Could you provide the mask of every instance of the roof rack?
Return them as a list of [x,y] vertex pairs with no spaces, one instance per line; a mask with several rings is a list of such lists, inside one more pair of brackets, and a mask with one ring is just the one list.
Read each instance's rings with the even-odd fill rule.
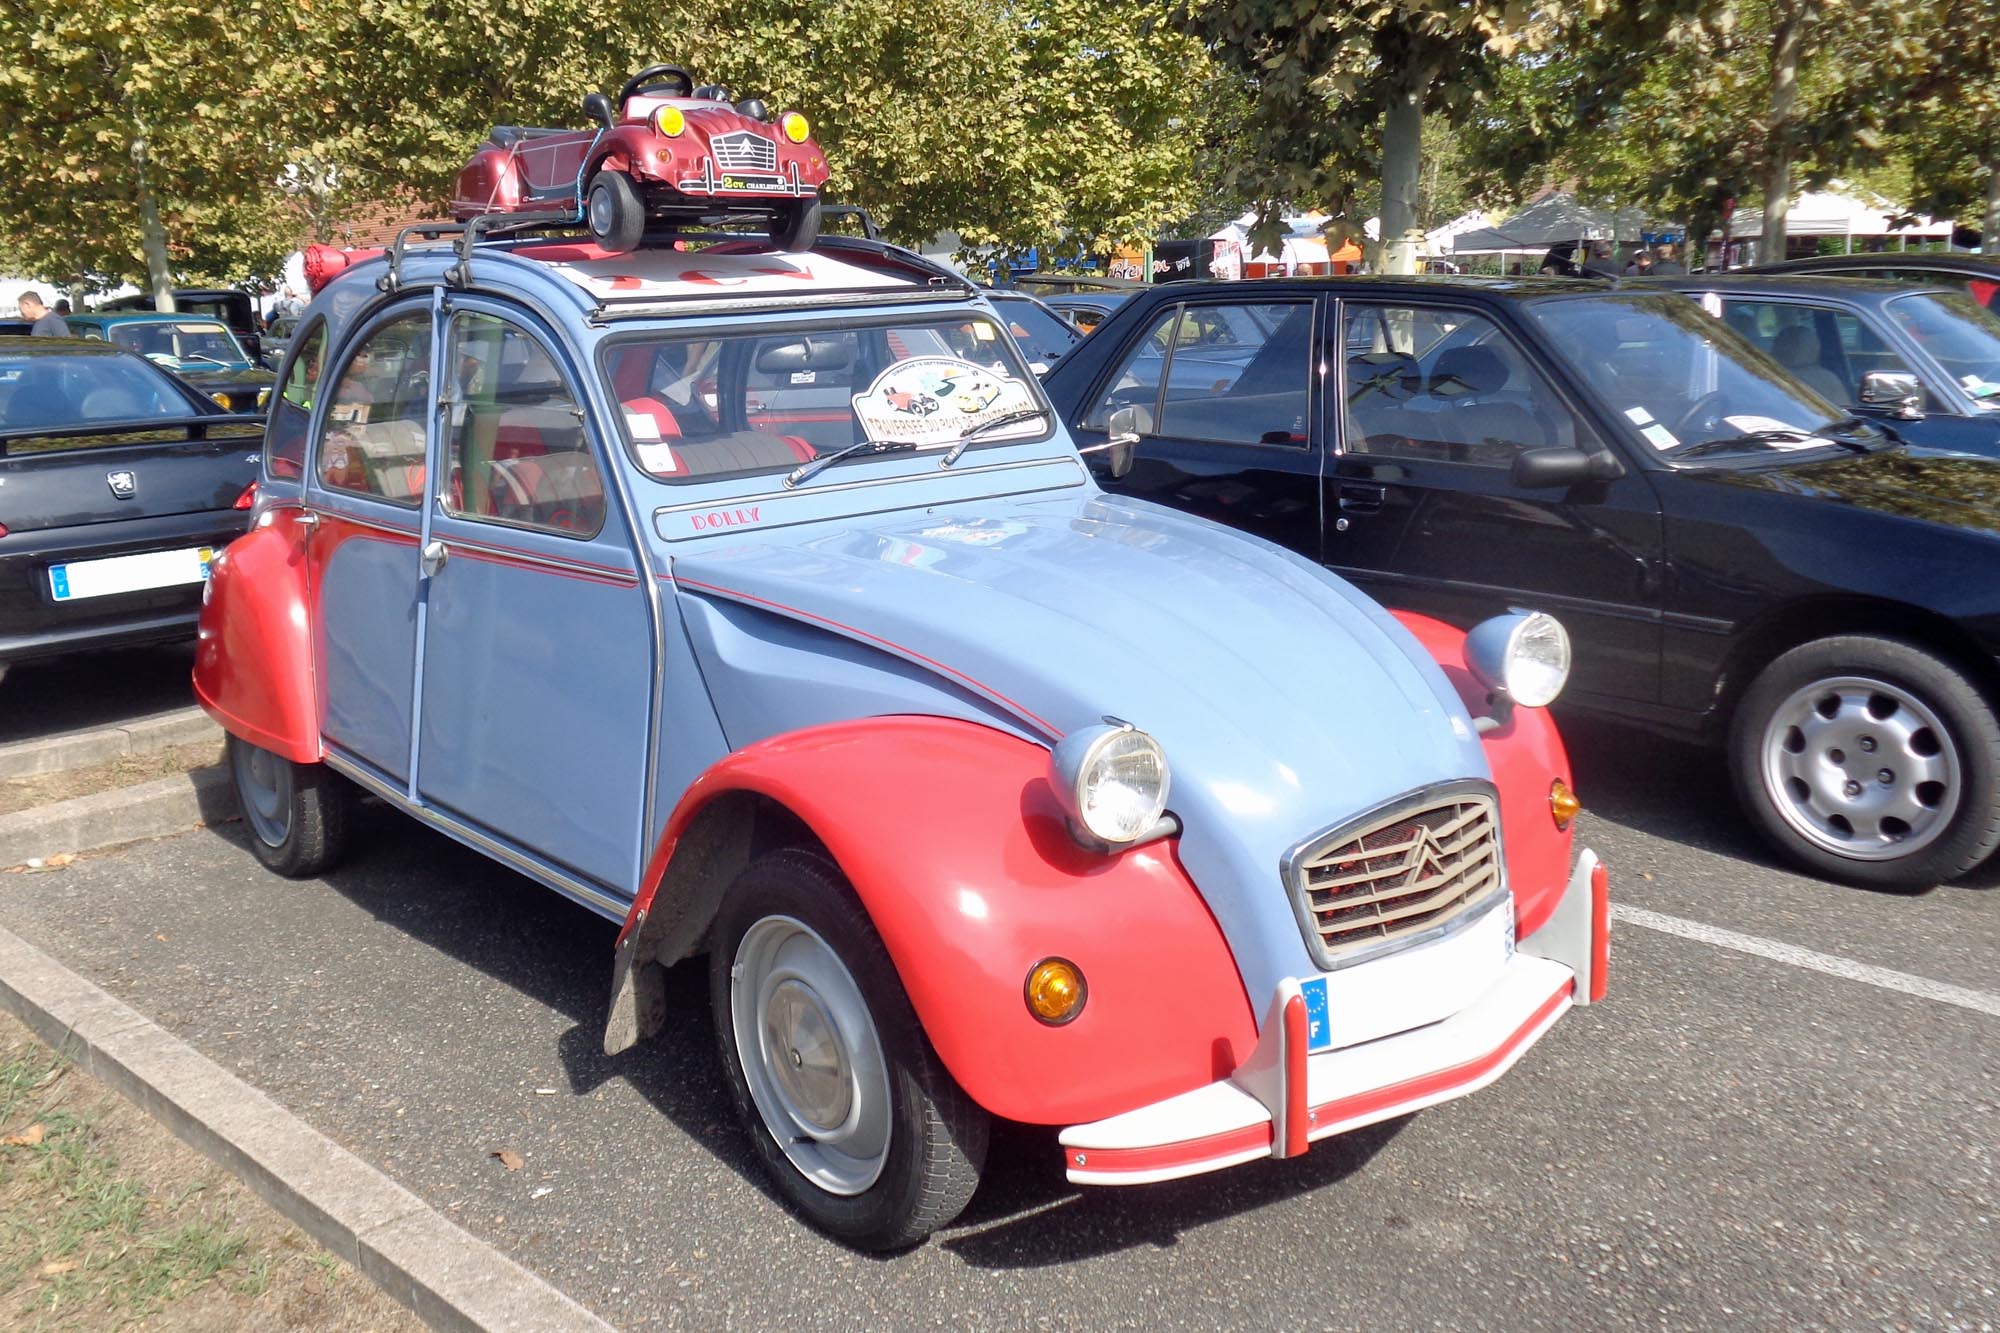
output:
[[431,240],[456,235],[458,261],[446,272],[446,281],[461,288],[471,285],[470,262],[474,247],[482,240],[518,231],[550,226],[575,226],[575,214],[569,211],[532,213],[498,213],[478,215],[462,223],[436,221],[413,224],[401,230],[387,253],[388,272],[377,279],[377,288],[386,293],[396,292],[402,284],[402,263],[410,237],[416,236]]
[[[808,303],[818,308],[888,303],[904,303],[976,299],[982,290],[961,274],[912,251],[883,241],[843,236],[821,236],[812,248],[860,267],[903,277],[922,286],[904,290],[862,287],[811,290],[790,294],[766,292],[751,296],[720,297],[703,291],[678,294],[647,293],[626,297],[601,297],[589,318],[595,324],[662,314],[722,313]],[[771,250],[769,237],[744,235],[724,238],[713,248],[727,254],[744,254],[754,248]]]

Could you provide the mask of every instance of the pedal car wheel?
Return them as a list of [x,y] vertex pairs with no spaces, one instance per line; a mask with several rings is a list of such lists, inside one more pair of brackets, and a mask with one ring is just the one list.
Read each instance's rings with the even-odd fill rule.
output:
[[591,234],[605,250],[615,253],[629,252],[637,247],[642,236],[646,219],[644,202],[630,179],[620,172],[606,170],[593,177],[587,194],[586,215]]
[[1827,637],[1781,655],[1756,678],[1736,711],[1731,732],[1731,763],[1739,794],[1756,824],[1779,849],[1816,872],[1853,883],[1885,888],[1924,888],[1966,873],[2000,847],[2000,721],[1975,685],[1940,656],[1914,644],[1871,636]]
[[858,1248],[880,1251],[916,1243],[960,1213],[977,1186],[987,1144],[988,1119],[943,1069],[915,1017],[886,950],[842,875],[820,855],[785,849],[754,861],[733,884],[715,928],[710,957],[711,992],[720,1052],[739,1116],[761,1161],[789,1202],[817,1227]]
[[232,735],[227,743],[231,772],[253,852],[266,867],[292,878],[317,875],[337,863],[343,852],[351,791],[340,777],[319,764],[297,764]]
[[791,252],[803,252],[811,249],[819,234],[822,209],[817,198],[785,205],[772,221],[771,232],[775,245],[781,250]]

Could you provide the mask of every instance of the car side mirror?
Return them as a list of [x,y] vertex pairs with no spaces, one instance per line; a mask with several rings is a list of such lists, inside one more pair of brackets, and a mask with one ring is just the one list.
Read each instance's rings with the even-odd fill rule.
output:
[[1151,429],[1151,414],[1141,407],[1127,406],[1112,412],[1107,422],[1109,437],[1104,443],[1085,447],[1078,451],[1082,454],[1106,453],[1108,474],[1115,480],[1128,475],[1133,467],[1136,447],[1142,436]]
[[591,92],[583,97],[582,108],[585,116],[600,123],[604,128],[609,129],[616,123],[616,113],[609,98],[603,92]]
[[[1565,488],[1598,478],[1602,475],[1603,464],[1589,453],[1577,448],[1552,447],[1525,450],[1515,455],[1511,470],[1512,485],[1524,489]],[[1616,462],[1607,457],[1604,461],[1616,468]]]
[[1922,418],[1923,389],[1916,375],[1904,372],[1872,371],[1864,374],[1860,394],[1860,401],[1863,405],[1890,410],[1898,419],[1913,420]]

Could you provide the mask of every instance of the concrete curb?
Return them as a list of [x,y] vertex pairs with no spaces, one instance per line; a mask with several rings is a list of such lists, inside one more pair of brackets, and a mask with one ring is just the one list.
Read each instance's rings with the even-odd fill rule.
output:
[[435,1328],[453,1330],[607,1330],[612,1327],[557,1289],[457,1226],[405,1189],[142,1015],[5,929],[0,929],[0,1004],[96,1078],[147,1111],[186,1143],[235,1173],[271,1205]]
[[180,832],[200,824],[222,822],[238,814],[226,766],[216,766],[77,797],[0,816],[0,868],[62,852],[83,852]]
[[0,780],[97,765],[128,755],[149,753],[175,745],[222,738],[222,730],[197,707],[189,707],[115,726],[66,733],[30,740],[0,744]]

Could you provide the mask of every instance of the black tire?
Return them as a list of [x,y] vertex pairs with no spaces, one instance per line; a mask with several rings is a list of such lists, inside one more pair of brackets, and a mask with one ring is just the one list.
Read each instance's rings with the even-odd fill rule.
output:
[[[711,940],[710,982],[719,1050],[736,1111],[758,1157],[786,1200],[813,1225],[860,1250],[887,1250],[917,1243],[961,1213],[978,1185],[989,1138],[989,1119],[943,1068],[914,1014],[888,954],[844,877],[825,857],[790,848],[767,854],[743,870],[726,897]],[[838,962],[858,991],[882,1057],[888,1097],[887,1144],[876,1179],[860,1192],[837,1193],[810,1179],[789,1153],[811,1146],[810,1136],[792,1135],[786,1148],[759,1108],[739,1054],[735,976],[757,970],[747,960],[775,921],[804,927]],[[859,1035],[842,1031],[839,1045],[849,1047]],[[838,1011],[821,1003],[821,1016]]]
[[623,172],[604,170],[592,178],[586,194],[586,220],[594,239],[606,250],[613,253],[625,253],[637,248],[642,238],[646,222],[646,208],[636,186]]
[[817,240],[821,228],[822,209],[820,201],[814,198],[783,206],[771,222],[772,241],[778,249],[788,252],[808,252]]
[[[1729,738],[1729,763],[1739,797],[1759,831],[1787,857],[1820,875],[1872,888],[1921,889],[1962,876],[2000,849],[2000,718],[1975,684],[1953,663],[1917,643],[1869,634],[1823,638],[1786,652],[1760,672],[1734,711]],[[1902,798],[1896,809],[1916,812],[1912,820],[1884,816],[1875,802]],[[1810,739],[1796,723],[1816,728]]]
[[290,878],[315,876],[334,866],[343,856],[353,791],[346,781],[323,765],[294,763],[232,735],[226,741],[230,767],[252,851],[266,867]]

